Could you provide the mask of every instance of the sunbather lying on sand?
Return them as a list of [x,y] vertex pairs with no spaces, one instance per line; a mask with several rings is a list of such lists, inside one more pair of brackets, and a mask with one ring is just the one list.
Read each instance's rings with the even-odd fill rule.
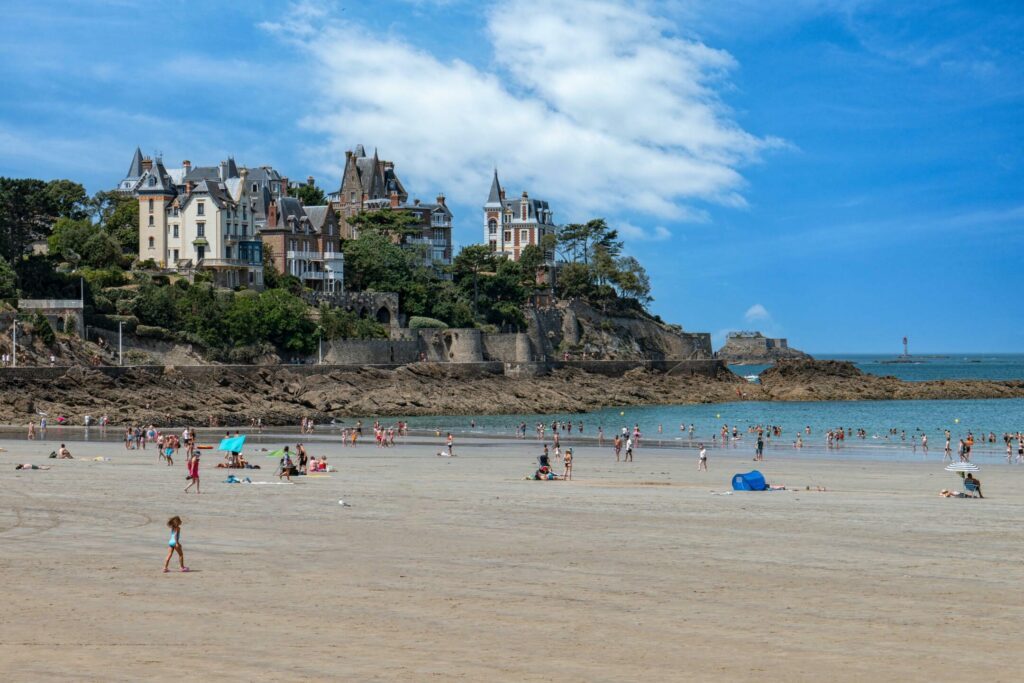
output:
[[39,470],[47,470],[51,469],[50,466],[43,466],[35,465],[28,463],[18,464],[15,467],[16,470],[28,469]]
[[942,497],[951,498],[962,498],[967,497],[965,493],[952,490],[945,489],[941,490],[939,495]]

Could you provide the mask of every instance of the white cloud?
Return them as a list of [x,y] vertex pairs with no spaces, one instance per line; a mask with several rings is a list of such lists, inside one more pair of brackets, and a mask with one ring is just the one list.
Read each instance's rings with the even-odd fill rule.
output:
[[772,317],[768,310],[762,304],[758,303],[753,305],[745,312],[744,317],[747,323],[772,322]]
[[626,221],[616,222],[614,226],[619,233],[621,237],[631,241],[663,241],[669,239],[672,235],[671,231],[663,226],[656,226],[652,229],[648,229],[638,226]]
[[[556,220],[565,221],[597,214],[638,213],[680,220],[701,220],[702,212],[693,205],[708,202],[741,207],[744,182],[739,170],[779,141],[756,137],[739,128],[718,94],[735,62],[728,53],[673,34],[673,27],[642,4],[584,0],[550,3],[539,0],[513,0],[499,4],[488,14],[486,35],[494,48],[494,68],[485,69],[457,59],[444,61],[400,38],[375,34],[360,25],[323,16],[303,6],[280,22],[262,26],[300,46],[312,59],[318,107],[301,123],[328,138],[320,160],[327,171],[339,174],[345,150],[357,143],[382,146],[381,154],[400,163],[403,174],[424,194],[443,189],[467,202],[486,194],[492,167],[497,166],[510,194],[526,189],[555,203]],[[659,240],[666,236],[664,228],[649,233]]]

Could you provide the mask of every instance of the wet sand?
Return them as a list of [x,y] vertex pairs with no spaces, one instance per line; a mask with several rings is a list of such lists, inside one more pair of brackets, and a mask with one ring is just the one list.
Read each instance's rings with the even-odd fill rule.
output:
[[[1016,680],[1024,547],[1024,466],[981,465],[986,500],[942,500],[936,492],[960,481],[942,469],[941,451],[923,463],[858,461],[852,455],[796,459],[771,452],[758,466],[772,483],[829,490],[722,495],[733,473],[754,466],[745,451],[710,451],[710,472],[698,472],[692,450],[639,448],[633,464],[616,464],[609,448],[577,448],[574,483],[522,481],[534,469],[536,443],[482,439],[456,442],[457,459],[437,458],[441,441],[413,443],[386,450],[313,442],[311,454],[325,453],[339,472],[282,486],[225,485],[213,453],[204,454],[203,495],[185,495],[184,461],[171,468],[157,464],[155,451],[127,452],[119,444],[70,443],[76,456],[108,456],[110,462],[48,460],[57,442],[0,441],[0,597],[0,672],[4,680],[395,680],[582,681],[891,680]],[[181,514],[188,573],[161,573],[168,533],[165,521]],[[247,449],[264,470],[238,473],[271,482],[275,461]],[[17,461],[52,465],[51,471],[14,471]]]

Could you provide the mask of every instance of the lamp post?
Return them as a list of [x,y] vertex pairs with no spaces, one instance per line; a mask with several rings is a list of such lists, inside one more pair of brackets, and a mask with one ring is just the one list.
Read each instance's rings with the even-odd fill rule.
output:
[[323,364],[323,358],[322,335],[322,329],[319,333],[319,357],[318,364]]
[[119,321],[119,334],[118,338],[119,346],[119,365],[123,367],[123,352],[122,339],[123,321]]
[[12,367],[17,367],[17,320],[15,317],[13,321],[12,334]]

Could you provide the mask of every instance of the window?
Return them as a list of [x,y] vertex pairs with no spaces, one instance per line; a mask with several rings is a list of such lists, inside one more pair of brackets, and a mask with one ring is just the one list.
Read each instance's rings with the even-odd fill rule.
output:
[[492,240],[489,242],[491,250],[494,251],[496,250],[496,241],[494,240]]
[[511,231],[505,231],[504,234],[504,241],[509,242],[512,240],[512,235]]
[[232,247],[229,246],[225,247],[225,257],[226,259],[230,259],[232,258],[231,253],[231,248]]
[[527,243],[529,240],[529,230],[520,230],[520,243]]
[[201,246],[200,246],[196,248],[197,256],[197,260],[203,260],[205,256],[205,247]]
[[152,214],[154,210],[154,201],[152,198],[148,200],[148,211],[151,215]]
[[245,220],[247,219],[247,206],[243,205],[242,208],[242,219]]
[[197,215],[201,216],[205,215],[205,207],[204,202],[198,202],[197,205]]
[[172,253],[173,253],[173,261],[176,263],[179,259],[179,251],[178,249],[174,249]]
[[247,236],[247,224],[243,223],[241,227],[241,234],[243,237]]
[[148,224],[150,227],[154,226],[154,217],[153,215],[149,215],[148,220]]
[[172,237],[174,238],[178,238],[179,236],[179,226],[175,223],[172,227]]
[[258,191],[258,187],[257,183],[253,183],[252,186],[252,192],[254,192],[254,193]]
[[151,250],[155,248],[155,240],[152,236],[148,238],[148,248]]
[[356,194],[354,191],[350,193],[350,202],[353,203],[356,201]]
[[205,222],[199,222],[195,225],[197,225],[197,237],[205,237]]
[[149,178],[149,179],[148,183],[151,187],[156,185],[156,179],[152,174]]
[[512,215],[511,213],[507,213],[506,215],[505,213],[505,222],[507,223],[511,223],[512,221]]
[[496,220],[492,218],[488,222],[488,235],[496,235],[497,231],[497,224]]

